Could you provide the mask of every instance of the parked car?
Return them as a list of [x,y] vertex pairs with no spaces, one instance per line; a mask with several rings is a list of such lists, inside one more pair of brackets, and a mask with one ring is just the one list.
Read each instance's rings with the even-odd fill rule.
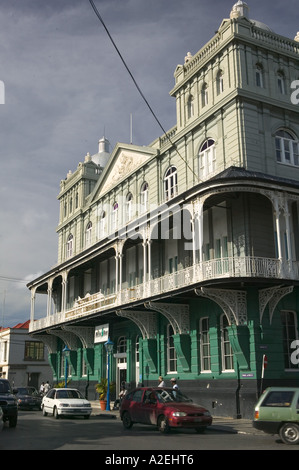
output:
[[299,444],[299,388],[283,387],[268,387],[263,393],[256,404],[253,422],[253,426],[258,429],[270,434],[278,434],[283,442],[287,444]]
[[3,412],[3,422],[9,421],[9,427],[16,427],[17,423],[18,415],[18,409],[16,397],[13,394],[10,385],[9,381],[6,379],[0,379],[0,406]]
[[41,409],[42,397],[36,389],[37,388],[33,387],[27,386],[29,387],[18,387],[15,389],[13,391],[17,399],[18,407],[20,409],[30,409],[28,410],[36,409],[40,410]]
[[2,431],[4,426],[4,414],[2,409],[0,406],[0,431]]
[[91,405],[88,400],[85,399],[79,390],[75,389],[67,388],[54,388],[49,391],[42,399],[42,410],[44,417],[49,413],[56,418],[63,416],[83,416],[86,420],[90,417],[92,410]]
[[205,429],[212,424],[212,418],[209,411],[201,405],[193,404],[190,398],[178,391],[168,388],[160,388],[142,387],[136,389],[129,393],[123,398],[120,409],[120,416],[124,427],[127,429],[131,428],[134,423],[151,424],[157,426],[161,433],[168,433],[172,428],[180,429],[187,428],[192,428],[199,432],[204,432]]

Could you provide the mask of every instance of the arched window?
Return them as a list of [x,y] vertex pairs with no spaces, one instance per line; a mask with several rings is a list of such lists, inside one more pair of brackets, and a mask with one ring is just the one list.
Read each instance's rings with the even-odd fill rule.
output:
[[92,238],[92,224],[90,221],[87,225],[85,233],[85,245],[86,247],[90,246]]
[[221,70],[219,70],[218,74],[217,72],[216,83],[217,91],[217,95],[221,94],[224,90],[224,84],[223,75],[223,71]]
[[194,116],[194,99],[193,95],[189,95],[187,101],[187,119],[189,119]]
[[117,230],[118,224],[118,204],[116,201],[113,205],[112,209],[111,220],[111,233],[115,232]]
[[174,331],[171,325],[169,323],[167,326],[167,373],[172,373],[177,371],[177,359],[176,352],[173,339]]
[[202,179],[213,173],[216,169],[216,160],[215,141],[212,139],[207,139],[203,144],[200,149],[199,156],[199,175],[201,179]]
[[148,208],[148,183],[146,182],[144,182],[141,187],[140,196],[140,213],[146,212]]
[[256,86],[263,88],[263,69],[261,65],[257,63],[255,71],[255,76]]
[[164,192],[166,201],[174,197],[177,193],[177,170],[175,166],[171,166],[167,171],[164,178]]
[[285,77],[283,72],[278,72],[277,77],[277,84],[279,93],[283,95],[285,94]]
[[123,363],[127,362],[125,354],[126,352],[127,345],[125,336],[123,336],[118,339],[117,348],[117,353],[123,355],[123,357],[119,357],[118,359],[118,363]]
[[106,223],[106,212],[104,211],[102,211],[99,218],[99,238],[103,238],[107,234]]
[[298,140],[293,137],[290,133],[284,130],[280,130],[275,134],[275,138],[276,158],[277,162],[290,165],[299,166],[299,155]]
[[208,106],[208,87],[207,83],[204,83],[201,90],[202,103],[202,107],[206,106],[207,104]]
[[133,197],[132,193],[130,193],[127,195],[126,202],[126,221],[130,221],[132,219],[133,215]]
[[68,237],[67,242],[67,258],[70,258],[73,254],[73,236],[71,233]]

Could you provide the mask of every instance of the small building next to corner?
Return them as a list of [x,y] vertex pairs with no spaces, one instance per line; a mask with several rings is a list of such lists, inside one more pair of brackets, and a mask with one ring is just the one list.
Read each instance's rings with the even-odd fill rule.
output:
[[20,323],[10,328],[0,328],[0,378],[8,379],[12,387],[34,386],[38,389],[41,383],[48,381],[52,384],[53,378],[53,373],[48,361],[48,355],[43,342],[29,335],[29,328],[30,320]]

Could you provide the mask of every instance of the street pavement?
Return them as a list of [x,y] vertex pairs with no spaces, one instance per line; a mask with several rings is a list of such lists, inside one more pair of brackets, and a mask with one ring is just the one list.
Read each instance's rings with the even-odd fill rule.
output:
[[[266,435],[263,432],[256,429],[252,426],[252,420],[248,419],[236,419],[228,417],[213,417],[213,422],[211,427],[208,429],[218,431],[236,434]],[[113,410],[111,405],[111,411],[104,410],[104,411],[100,409],[99,401],[90,401],[92,408],[92,415],[99,417],[107,418],[109,417],[112,419],[120,420],[119,410]]]

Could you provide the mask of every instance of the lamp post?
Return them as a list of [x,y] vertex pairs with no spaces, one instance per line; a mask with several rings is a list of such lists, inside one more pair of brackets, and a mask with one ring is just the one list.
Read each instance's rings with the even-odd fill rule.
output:
[[110,355],[113,349],[114,343],[108,337],[108,341],[105,343],[104,344],[107,354],[107,362],[108,366],[107,373],[107,399],[106,410],[109,411],[110,411]]
[[68,370],[68,359],[70,354],[70,350],[66,344],[65,347],[62,352],[65,359],[65,388],[67,388],[67,384]]

